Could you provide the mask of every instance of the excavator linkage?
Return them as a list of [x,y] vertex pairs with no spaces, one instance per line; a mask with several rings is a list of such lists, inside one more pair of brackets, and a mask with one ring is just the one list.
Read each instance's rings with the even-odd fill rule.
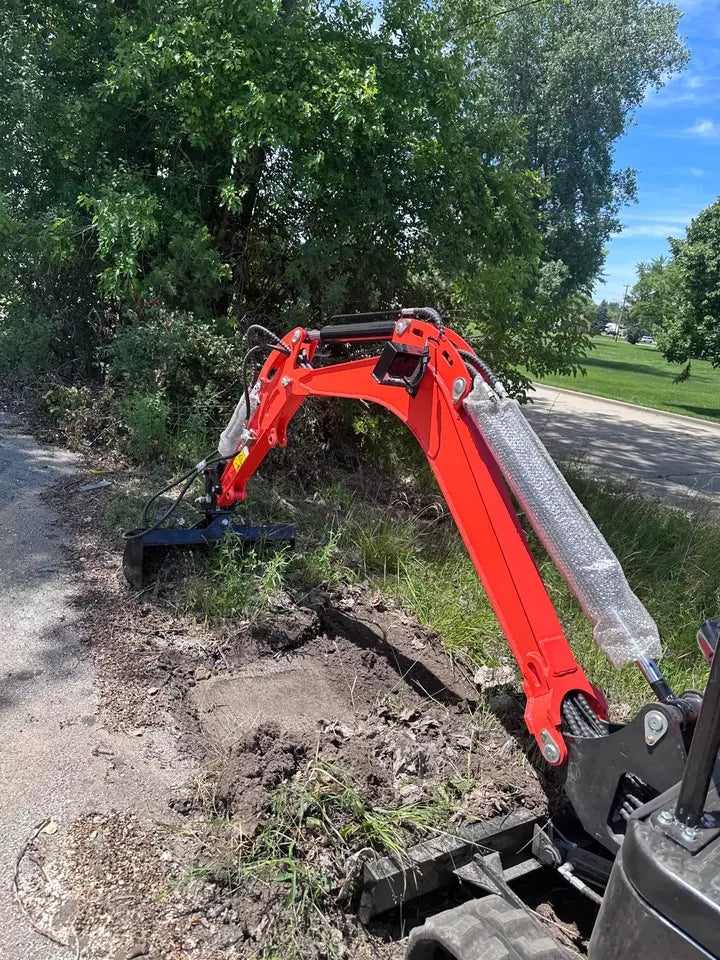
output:
[[[651,954],[635,946],[633,960],[661,957],[659,927],[670,923],[684,949],[688,942],[671,895],[656,918],[651,904],[662,883],[680,883],[669,843],[680,844],[687,864],[704,849],[715,865],[720,857],[720,811],[706,812],[720,776],[715,764],[720,738],[720,666],[713,658],[720,631],[720,620],[708,620],[699,633],[700,646],[713,668],[708,693],[713,717],[701,713],[703,696],[693,692],[675,696],[655,661],[661,647],[655,623],[627,584],[618,561],[497,379],[462,337],[446,327],[431,308],[409,308],[376,314],[335,317],[321,330],[296,327],[281,338],[267,331],[269,354],[252,387],[247,386],[213,456],[197,465],[186,485],[204,474],[206,516],[196,527],[179,530],[148,523],[126,535],[125,568],[129,581],[140,586],[146,550],[216,542],[229,530],[246,542],[294,542],[294,529],[286,526],[249,527],[233,522],[233,509],[247,497],[247,485],[272,447],[286,447],[290,422],[307,398],[350,398],[378,404],[396,415],[411,431],[425,454],[519,668],[526,700],[525,723],[546,763],[560,771],[575,817],[562,827],[521,813],[462,828],[457,834],[418,845],[402,859],[386,858],[365,865],[359,911],[362,921],[448,885],[466,885],[488,896],[432,919],[410,937],[408,960],[476,960],[490,942],[502,942],[524,908],[509,883],[541,867],[558,869],[570,884],[598,903],[606,886],[618,903],[626,895],[636,924],[657,945]],[[656,695],[628,724],[611,724],[605,699],[577,663],[532,555],[508,486],[582,605],[598,642],[616,666],[635,661]],[[623,923],[606,903],[591,946],[593,960],[615,957]],[[701,909],[697,895],[693,940],[715,945],[718,929],[707,930],[720,916],[718,897]],[[531,923],[538,938],[536,953],[524,953],[517,941],[502,957],[563,957]],[[326,347],[381,347],[373,354],[327,363]],[[657,887],[648,886],[648,859],[659,850]],[[672,953],[672,960],[719,955],[693,949]],[[633,858],[621,862],[628,837]]]

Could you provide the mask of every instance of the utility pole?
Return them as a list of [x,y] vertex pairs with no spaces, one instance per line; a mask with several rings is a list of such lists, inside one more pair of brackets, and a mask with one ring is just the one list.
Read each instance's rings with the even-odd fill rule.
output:
[[616,334],[614,339],[617,341],[619,337],[620,331],[620,327],[624,317],[625,307],[629,285],[630,284],[626,284],[625,287],[624,295],[620,311],[618,318]]

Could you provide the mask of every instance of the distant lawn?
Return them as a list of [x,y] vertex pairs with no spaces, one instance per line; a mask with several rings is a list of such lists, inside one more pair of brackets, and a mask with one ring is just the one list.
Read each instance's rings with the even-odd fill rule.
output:
[[569,376],[547,376],[542,383],[593,395],[615,399],[698,418],[720,421],[720,368],[713,369],[708,361],[693,361],[691,378],[680,384],[674,384],[673,379],[682,369],[682,365],[669,365],[658,350],[650,345],[633,345],[621,340],[616,342],[610,337],[594,337],[593,342],[595,348],[583,362],[587,375]]

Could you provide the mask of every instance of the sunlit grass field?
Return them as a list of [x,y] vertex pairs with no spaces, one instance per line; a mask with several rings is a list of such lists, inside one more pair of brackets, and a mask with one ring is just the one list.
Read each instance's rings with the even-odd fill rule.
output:
[[583,363],[586,373],[575,376],[550,376],[543,378],[542,383],[603,397],[620,400],[693,417],[720,421],[720,368],[713,368],[708,361],[692,361],[691,377],[683,383],[675,384],[672,380],[684,369],[682,365],[669,364],[653,345],[632,345],[623,340],[614,341],[611,337],[594,337],[593,342],[594,348]]

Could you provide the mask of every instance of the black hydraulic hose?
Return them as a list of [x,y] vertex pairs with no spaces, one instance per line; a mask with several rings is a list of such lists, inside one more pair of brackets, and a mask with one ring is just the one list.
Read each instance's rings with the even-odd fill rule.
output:
[[257,352],[266,348],[267,344],[259,344],[249,349],[244,356],[242,362],[242,373],[241,373],[246,410],[246,419],[250,420],[250,390],[255,380],[254,363],[253,366],[253,371],[250,384],[248,383],[247,368],[248,360]]
[[[250,384],[248,383],[247,370],[247,362],[252,355],[268,346],[268,344],[258,344],[249,348],[244,357],[242,363],[242,374],[243,390],[246,408],[246,418],[250,419],[250,389],[254,382],[255,378],[254,371]],[[290,348],[275,334],[267,328],[259,324],[251,324],[246,331],[246,340],[249,339],[251,332],[260,331],[271,340],[272,349],[276,349],[287,356],[291,353]]]
[[156,519],[152,526],[143,531],[143,533],[158,529],[162,526],[177,509],[196,479],[201,475],[202,471],[195,470],[192,474],[186,481],[180,491],[177,498],[160,517]]
[[568,695],[565,699],[562,706],[562,715],[567,724],[572,735],[587,738],[598,738],[606,735],[607,731],[582,693],[575,692]]
[[592,729],[585,719],[580,714],[578,708],[570,696],[563,702],[562,711],[563,716],[567,723],[572,735],[585,738],[593,738],[594,736]]
[[499,380],[497,376],[488,365],[475,354],[460,348],[458,351],[465,361],[472,365],[483,374],[493,388]]
[[282,342],[281,338],[267,328],[259,324],[251,324],[244,334],[247,341],[250,337],[251,332],[258,331],[262,332],[265,336],[269,337],[273,343],[277,345],[280,350],[288,356],[291,352],[290,348]]
[[182,483],[190,477],[196,477],[201,471],[197,469],[200,464],[196,465],[179,477],[172,480],[164,487],[152,494],[143,507],[141,523],[146,527],[149,522],[149,511],[152,504],[164,494],[173,489],[181,483]]
[[[215,460],[202,461],[203,465],[199,470],[199,464],[180,477],[172,481],[163,488],[152,495],[144,506],[141,520],[142,526],[139,530],[125,533],[122,539],[129,540],[141,538],[148,532],[159,529],[175,511],[183,500],[192,485],[208,464],[216,462]],[[184,485],[176,499],[164,513],[150,525],[148,514],[151,504],[165,493],[177,486],[184,481]]]
[[594,731],[596,736],[604,736],[607,731],[603,725],[603,723],[589,704],[585,696],[581,693],[576,693],[573,698],[581,714],[583,715]]

